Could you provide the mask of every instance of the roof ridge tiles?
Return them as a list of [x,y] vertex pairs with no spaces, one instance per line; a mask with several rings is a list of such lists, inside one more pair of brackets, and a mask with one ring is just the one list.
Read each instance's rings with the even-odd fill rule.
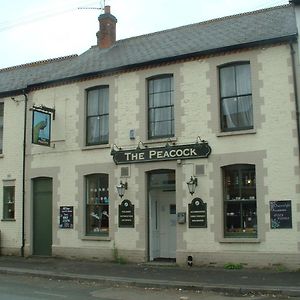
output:
[[231,19],[243,16],[252,15],[265,12],[267,11],[288,7],[292,7],[292,4],[285,4],[283,5],[276,6],[265,8],[264,8],[252,11],[235,14],[207,20],[190,24],[180,26],[150,33],[136,36],[122,39],[116,41],[116,43],[135,39],[143,37],[151,36],[162,33],[190,27],[192,26],[209,24],[220,21],[225,20]]
[[67,60],[73,58],[78,57],[78,55],[77,54],[73,54],[71,55],[54,58],[37,61],[23,64],[9,67],[4,68],[0,69],[0,72],[5,72],[13,70],[25,68],[30,67],[34,67],[39,65],[51,63],[61,61]]

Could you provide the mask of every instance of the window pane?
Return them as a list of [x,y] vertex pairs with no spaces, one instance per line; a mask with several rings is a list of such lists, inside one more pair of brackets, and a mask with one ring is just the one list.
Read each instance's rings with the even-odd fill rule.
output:
[[108,235],[109,225],[109,208],[108,175],[106,174],[94,174],[86,177],[87,188],[86,195],[86,199],[87,207],[86,205],[87,234],[97,235],[99,234],[103,235]]
[[100,142],[103,143],[107,143],[108,141],[109,130],[108,129],[108,115],[105,115],[100,118]]
[[148,92],[152,94],[154,91],[154,80],[149,80],[148,83]]
[[15,217],[15,187],[13,186],[7,186],[3,187],[3,199],[4,199],[3,219],[14,219]]
[[220,69],[220,79],[221,93],[221,97],[227,97],[234,96],[236,95],[235,78],[235,71],[233,66],[229,67],[225,67]]
[[151,117],[151,119],[153,122],[171,120],[173,119],[172,108],[170,107],[166,107],[164,108],[155,109],[151,110],[152,119]]
[[235,232],[240,231],[241,227],[241,210],[240,203],[238,202],[235,203],[233,202],[231,203],[227,203],[226,208],[226,231],[229,232]]
[[88,135],[87,140],[88,144],[92,144],[99,143],[100,139],[100,130],[99,121],[99,117],[90,117],[88,118],[87,127],[88,127],[87,130]]
[[99,91],[99,113],[100,115],[104,114],[108,114],[109,110],[108,104],[109,105],[108,88],[101,88]]
[[93,116],[98,115],[98,109],[99,111],[98,102],[98,90],[92,90],[88,92],[88,109],[87,107],[88,112],[88,116]]
[[153,103],[154,107],[168,106],[172,104],[171,101],[171,93],[169,92],[163,92],[165,93],[154,94],[153,97]]
[[174,132],[173,126],[173,122],[171,121],[162,121],[160,122],[152,123],[151,125],[152,133],[157,137],[163,137],[168,136]]
[[223,128],[225,129],[234,128],[238,127],[238,107],[237,98],[227,98],[222,100],[222,120]]
[[163,78],[155,79],[154,82],[153,92],[156,93],[168,91],[172,90],[171,81],[172,77],[167,77]]
[[243,97],[239,97],[238,100],[238,114],[237,118],[238,120],[238,126],[242,128],[243,127],[252,127],[253,125],[253,118],[252,101],[252,97],[250,96],[245,96]]
[[237,65],[236,68],[236,79],[237,95],[240,95],[251,94],[251,82],[250,65],[248,64],[244,64],[240,65]]

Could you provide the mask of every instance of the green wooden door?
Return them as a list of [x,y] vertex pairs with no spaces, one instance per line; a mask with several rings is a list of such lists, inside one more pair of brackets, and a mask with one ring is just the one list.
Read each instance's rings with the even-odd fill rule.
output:
[[33,180],[33,244],[33,254],[36,255],[51,256],[52,238],[52,178],[38,178]]

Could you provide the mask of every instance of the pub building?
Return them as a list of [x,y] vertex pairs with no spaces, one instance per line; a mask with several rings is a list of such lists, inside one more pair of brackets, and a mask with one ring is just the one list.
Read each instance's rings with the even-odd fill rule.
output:
[[31,63],[0,70],[0,242],[2,255],[38,255],[107,261],[116,260],[115,253],[126,262],[175,261],[182,266],[186,264],[220,266],[230,262],[250,267],[269,267],[280,264],[296,269],[300,268],[300,178],[299,155],[299,49],[297,21],[300,17],[299,0],[289,4],[212,20],[121,40],[116,39],[117,18],[112,15],[109,5],[99,17],[97,44],[81,54]]

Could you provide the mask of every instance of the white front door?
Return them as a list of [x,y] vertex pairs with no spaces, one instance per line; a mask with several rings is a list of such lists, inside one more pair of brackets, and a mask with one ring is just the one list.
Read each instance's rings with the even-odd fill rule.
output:
[[149,208],[149,213],[150,241],[149,239],[150,247],[150,261],[151,261],[160,256],[159,234],[158,224],[159,220],[158,215],[158,202],[156,198],[150,193],[149,199],[150,203]]
[[160,258],[176,258],[176,206],[174,197],[176,193],[172,192],[165,192],[163,197],[159,202],[159,208],[160,228],[159,232],[160,248]]
[[149,215],[150,227],[150,260],[153,260],[157,258],[176,258],[176,212],[175,191],[167,191],[157,190],[150,193],[150,204],[149,206],[150,210]]

